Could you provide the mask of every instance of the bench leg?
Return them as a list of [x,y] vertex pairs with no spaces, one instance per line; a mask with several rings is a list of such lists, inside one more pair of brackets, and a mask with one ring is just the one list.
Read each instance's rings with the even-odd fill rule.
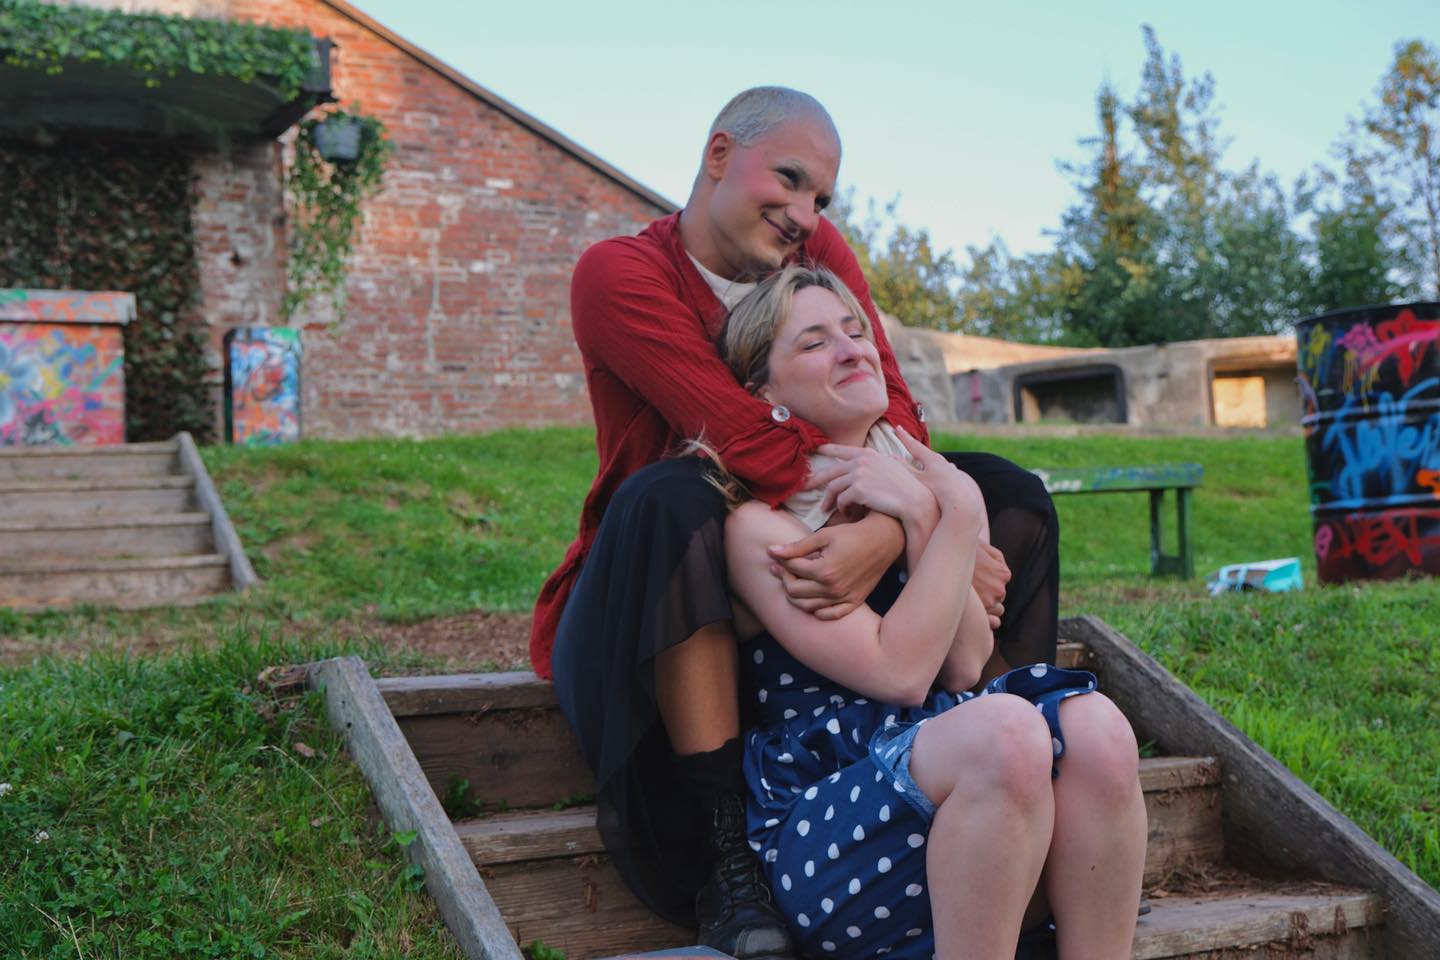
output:
[[1193,545],[1190,534],[1190,528],[1192,513],[1191,490],[1187,488],[1175,488],[1178,550],[1173,556],[1163,553],[1162,542],[1161,509],[1164,492],[1163,488],[1149,490],[1151,557],[1151,576],[1175,576],[1190,580],[1194,575]]
[[1176,491],[1177,499],[1177,524],[1179,575],[1185,579],[1191,579],[1195,576],[1194,567],[1193,544],[1189,531],[1192,515],[1191,489],[1179,487]]
[[1164,555],[1161,548],[1161,515],[1160,511],[1163,494],[1163,490],[1153,489],[1149,491],[1150,545],[1151,576],[1161,576],[1164,572]]

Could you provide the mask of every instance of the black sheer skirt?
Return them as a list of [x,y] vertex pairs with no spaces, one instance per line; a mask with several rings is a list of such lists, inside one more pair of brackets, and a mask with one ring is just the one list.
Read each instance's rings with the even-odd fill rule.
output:
[[[722,537],[726,508],[721,494],[706,481],[707,463],[697,458],[681,458],[652,464],[628,478],[613,497],[559,624],[552,660],[556,693],[597,781],[598,827],[613,865],[640,899],[659,915],[680,925],[694,926],[694,898],[706,875],[704,823],[682,789],[655,699],[655,656],[711,623],[731,619]],[[983,452],[945,455],[975,479],[987,503],[992,543],[1003,552],[1012,572],[1001,626],[996,635],[997,650],[1009,665],[1055,661],[1058,607],[1058,523],[1048,494],[1036,476],[1003,459]]]

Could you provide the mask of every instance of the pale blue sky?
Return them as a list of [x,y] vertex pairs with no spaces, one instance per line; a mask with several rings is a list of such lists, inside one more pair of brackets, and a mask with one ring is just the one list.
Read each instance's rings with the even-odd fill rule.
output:
[[1329,156],[1330,147],[1373,92],[1401,37],[1440,43],[1440,0],[1240,0],[974,3],[895,0],[774,3],[757,0],[491,3],[477,0],[354,0],[365,12],[677,203],[685,202],[710,119],[729,96],[748,86],[770,82],[794,86],[816,95],[833,113],[845,145],[840,181],[880,200],[901,194],[900,217],[963,257],[963,248],[1001,237],[1017,252],[1047,247],[1043,234],[1077,196],[1055,161],[1083,157],[1076,140],[1093,134],[1095,89],[1108,77],[1126,99],[1135,94],[1144,57],[1140,24],[1151,23],[1165,49],[1180,56],[1187,75],[1213,74],[1231,167],[1256,159],[1287,182]]

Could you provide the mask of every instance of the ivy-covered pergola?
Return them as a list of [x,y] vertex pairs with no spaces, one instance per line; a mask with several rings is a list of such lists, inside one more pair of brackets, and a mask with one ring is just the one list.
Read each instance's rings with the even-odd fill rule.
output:
[[247,23],[45,4],[32,0],[0,0],[0,136],[39,136],[64,132],[115,131],[165,138],[244,139],[277,137],[317,104],[330,101],[330,42],[302,31]]

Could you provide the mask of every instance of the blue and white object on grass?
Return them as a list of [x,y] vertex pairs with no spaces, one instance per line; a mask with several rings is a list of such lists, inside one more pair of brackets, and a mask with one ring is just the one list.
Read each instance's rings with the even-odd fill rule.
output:
[[1303,581],[1300,563],[1297,556],[1272,560],[1233,564],[1222,567],[1208,580],[1207,586],[1211,596],[1230,591],[1261,590],[1272,592],[1280,592],[1303,589]]

